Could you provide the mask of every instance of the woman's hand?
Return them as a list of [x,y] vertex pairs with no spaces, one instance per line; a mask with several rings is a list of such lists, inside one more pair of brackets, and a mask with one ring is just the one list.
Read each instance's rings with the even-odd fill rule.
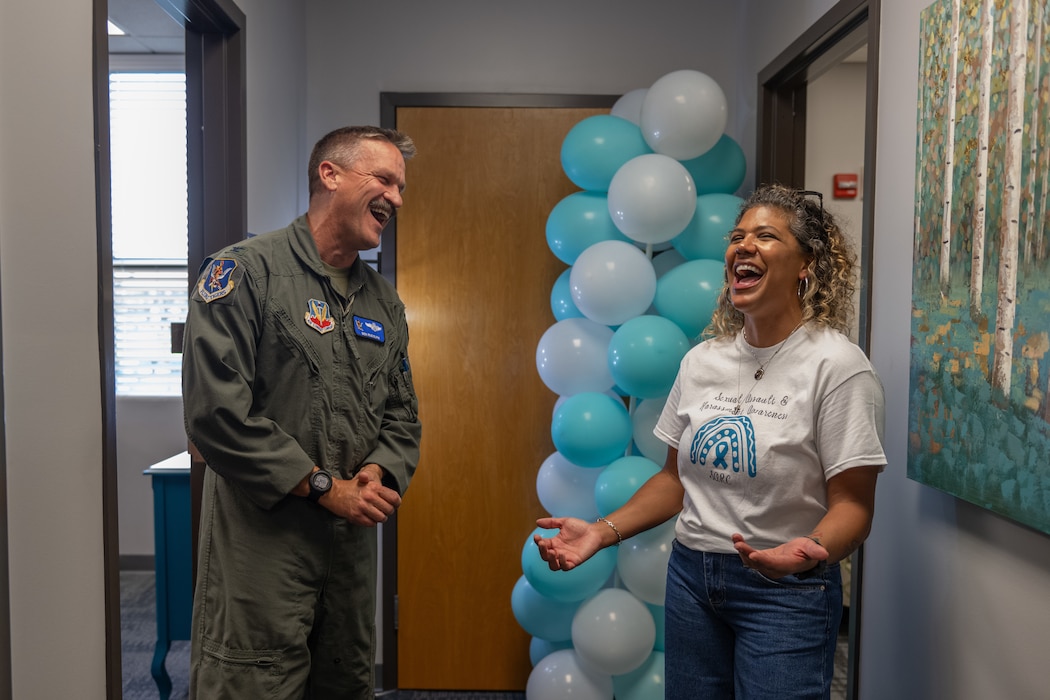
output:
[[799,537],[771,549],[756,550],[747,543],[742,535],[737,533],[732,535],[733,544],[741,559],[745,568],[751,568],[771,579],[777,579],[790,574],[795,574],[811,570],[821,562],[828,560],[829,554],[828,550],[809,537]]
[[601,537],[591,523],[575,518],[541,518],[536,521],[538,527],[546,529],[559,529],[558,533],[550,538],[544,538],[537,534],[534,539],[542,559],[547,562],[551,570],[570,570],[587,560],[602,547]]

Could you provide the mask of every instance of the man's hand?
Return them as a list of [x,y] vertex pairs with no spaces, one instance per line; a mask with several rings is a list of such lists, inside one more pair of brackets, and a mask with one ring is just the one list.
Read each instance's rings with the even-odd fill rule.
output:
[[330,491],[319,499],[319,503],[335,514],[356,525],[370,527],[386,521],[400,505],[401,499],[398,493],[382,484],[382,473],[379,465],[369,464],[364,467],[351,479],[346,480],[336,479]]

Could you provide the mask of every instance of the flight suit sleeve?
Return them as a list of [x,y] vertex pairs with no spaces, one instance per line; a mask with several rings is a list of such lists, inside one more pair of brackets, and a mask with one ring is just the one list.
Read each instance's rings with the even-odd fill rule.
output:
[[418,401],[414,387],[408,353],[408,330],[403,307],[397,317],[398,343],[396,351],[391,353],[387,368],[386,380],[390,385],[381,422],[377,446],[363,462],[381,465],[385,471],[384,484],[404,495],[418,463],[421,434],[421,425],[418,415]]
[[313,462],[296,440],[271,419],[252,413],[257,344],[263,320],[265,292],[242,260],[221,257],[205,261],[199,280],[191,291],[184,339],[182,380],[185,425],[188,436],[213,471],[237,484],[255,504],[263,508],[270,508],[287,495],[313,467]]

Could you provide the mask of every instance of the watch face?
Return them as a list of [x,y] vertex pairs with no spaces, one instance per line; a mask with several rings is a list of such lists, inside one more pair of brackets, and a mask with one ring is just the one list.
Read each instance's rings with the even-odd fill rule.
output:
[[311,479],[311,484],[316,490],[326,491],[330,488],[332,481],[331,476],[327,473],[323,471],[313,472]]

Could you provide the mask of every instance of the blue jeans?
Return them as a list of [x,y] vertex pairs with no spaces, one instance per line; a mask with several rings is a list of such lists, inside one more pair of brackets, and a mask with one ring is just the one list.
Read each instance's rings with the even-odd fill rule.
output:
[[841,573],[838,564],[830,565],[824,575],[802,580],[790,575],[774,581],[743,565],[737,554],[715,554],[693,551],[675,541],[668,566],[665,608],[665,697],[669,700],[692,700],[829,699],[837,637],[842,611]]

